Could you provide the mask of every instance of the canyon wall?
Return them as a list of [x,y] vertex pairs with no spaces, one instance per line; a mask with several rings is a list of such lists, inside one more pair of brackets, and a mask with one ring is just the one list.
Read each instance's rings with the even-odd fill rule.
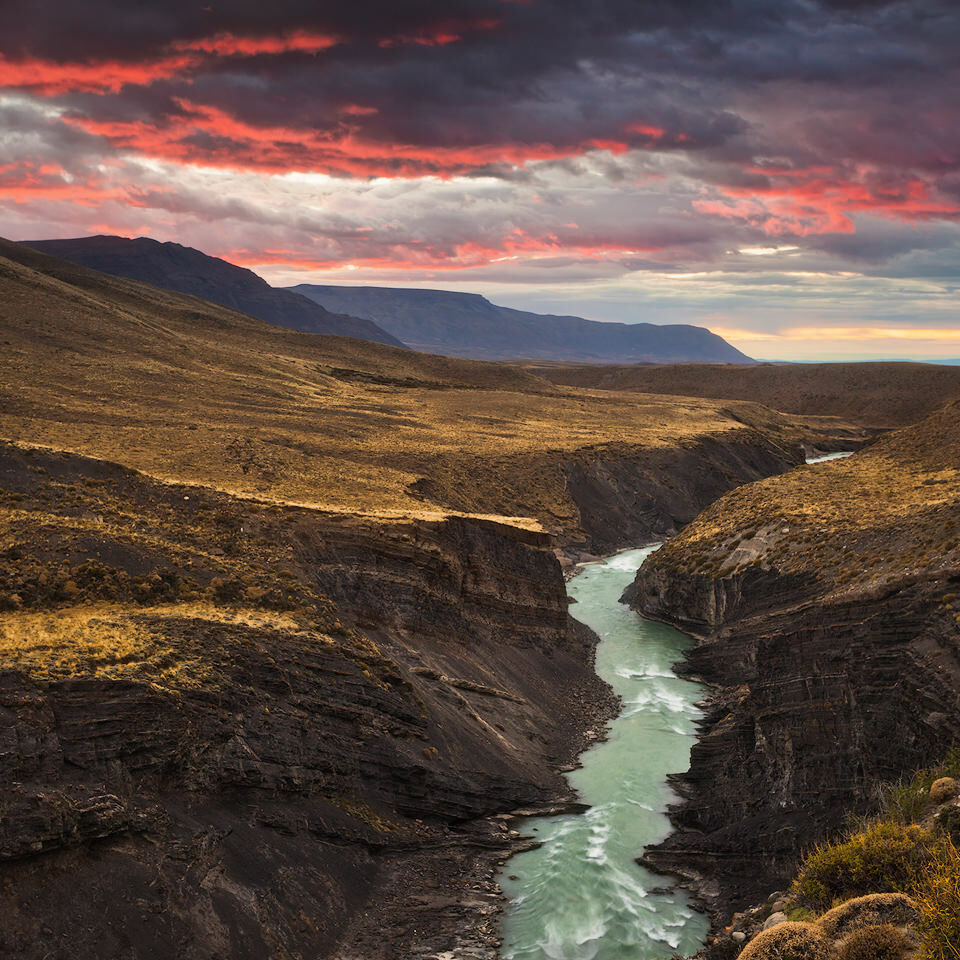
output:
[[578,543],[576,533],[564,537],[573,553],[578,550],[601,554],[670,537],[720,496],[744,483],[782,473],[803,462],[803,450],[776,441],[758,430],[738,429],[670,446],[643,448],[626,445],[610,445],[580,450],[562,464],[566,493],[576,506],[582,538]]
[[845,460],[809,467],[738,490],[715,504],[648,562],[624,597],[640,612],[676,625],[699,639],[681,670],[713,685],[700,738],[693,749],[690,770],[673,781],[682,801],[672,814],[679,831],[646,854],[651,865],[687,874],[725,912],[766,894],[791,875],[798,853],[843,824],[849,813],[870,811],[880,785],[939,761],[960,734],[960,631],[953,601],[960,588],[957,480],[958,412],[954,408]]
[[572,760],[585,732],[612,710],[612,697],[592,672],[593,636],[570,619],[559,566],[544,534],[475,519],[381,521],[240,501],[200,488],[161,485],[103,461],[4,447],[0,461],[5,525],[0,571],[4,665],[0,680],[0,862],[0,943],[5,954],[27,957],[216,957],[414,956],[450,946],[457,926],[474,927],[492,908],[496,891],[471,888],[477,857],[489,864],[513,842],[488,816],[569,799],[557,767]]

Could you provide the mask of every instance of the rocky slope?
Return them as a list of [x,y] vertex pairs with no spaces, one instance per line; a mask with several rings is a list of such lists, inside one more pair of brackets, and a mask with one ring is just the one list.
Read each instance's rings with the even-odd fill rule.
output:
[[413,957],[453,948],[496,909],[496,893],[478,884],[513,842],[489,816],[563,800],[566,791],[555,769],[572,759],[583,732],[610,710],[610,696],[591,671],[592,638],[568,619],[562,580],[545,536],[476,519],[377,523],[235,499],[203,488],[163,485],[103,461],[3,445],[0,449],[0,597],[2,632],[0,775],[0,944],[6,957]]
[[545,315],[498,306],[479,295],[440,290],[303,284],[288,289],[332,310],[370,319],[415,349],[433,353],[487,360],[585,361],[592,364],[713,362],[751,365],[754,361],[706,328],[683,324],[597,322],[574,316]]
[[701,737],[693,751],[690,771],[675,784],[685,800],[674,815],[680,832],[649,853],[651,863],[695,876],[725,909],[749,901],[788,875],[800,850],[838,825],[849,812],[868,808],[875,788],[940,757],[960,734],[960,633],[954,601],[960,582],[960,408],[955,404],[914,427],[892,434],[850,458],[804,468],[736,490],[709,508],[644,566],[625,598],[642,613],[674,623],[699,638],[683,669],[714,684]]

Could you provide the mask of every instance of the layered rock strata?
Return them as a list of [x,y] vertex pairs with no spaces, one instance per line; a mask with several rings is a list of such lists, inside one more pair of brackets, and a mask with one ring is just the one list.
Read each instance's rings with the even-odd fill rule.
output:
[[515,842],[491,815],[568,798],[557,768],[573,759],[584,731],[611,711],[612,698],[591,670],[594,637],[569,619],[559,566],[543,534],[477,520],[375,522],[232,499],[208,490],[159,484],[106,462],[6,447],[0,457],[3,518],[0,564],[3,670],[0,676],[0,900],[2,953],[21,957],[413,957],[455,947],[458,928],[479,930],[480,946],[492,950],[497,930],[482,928],[499,901],[487,874]]

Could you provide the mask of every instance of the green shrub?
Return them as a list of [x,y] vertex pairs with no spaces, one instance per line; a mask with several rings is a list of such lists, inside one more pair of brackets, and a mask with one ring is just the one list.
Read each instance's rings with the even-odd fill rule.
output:
[[913,939],[902,930],[890,924],[862,928],[854,932],[841,944],[838,954],[838,960],[902,960],[915,946]]
[[801,903],[817,909],[826,909],[836,900],[879,892],[908,890],[914,885],[936,839],[932,833],[916,825],[905,825],[884,821],[871,826],[840,843],[822,845],[807,857],[794,884],[795,895]]
[[960,779],[960,747],[954,745],[948,752],[943,762],[939,766],[918,770],[909,781],[886,787],[882,797],[882,818],[901,823],[908,824],[917,822],[935,804],[930,795],[931,788],[936,781],[945,778]]
[[935,827],[939,832],[950,839],[954,846],[960,845],[960,806],[951,805],[944,808],[938,813],[934,821]]
[[905,824],[914,823],[922,817],[930,802],[928,789],[924,788],[919,781],[919,775],[908,782],[884,787],[882,797],[883,814],[884,818],[896,823]]

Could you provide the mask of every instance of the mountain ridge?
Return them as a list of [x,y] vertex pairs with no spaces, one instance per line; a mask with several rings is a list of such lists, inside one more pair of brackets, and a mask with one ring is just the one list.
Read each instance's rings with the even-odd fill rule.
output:
[[234,309],[275,325],[317,334],[344,336],[401,347],[406,345],[369,320],[331,312],[309,299],[292,292],[272,287],[254,272],[190,247],[174,242],[160,242],[147,237],[127,238],[105,235],[96,235],[91,237],[25,241],[25,245],[44,253],[108,274],[195,296]]
[[370,319],[415,349],[424,351],[498,361],[535,360],[616,363],[709,361],[751,365],[756,362],[705,328],[689,325],[632,324],[595,321],[575,316],[542,314],[498,306],[479,294],[420,288],[300,284],[286,289],[299,293],[330,309],[342,310]]

